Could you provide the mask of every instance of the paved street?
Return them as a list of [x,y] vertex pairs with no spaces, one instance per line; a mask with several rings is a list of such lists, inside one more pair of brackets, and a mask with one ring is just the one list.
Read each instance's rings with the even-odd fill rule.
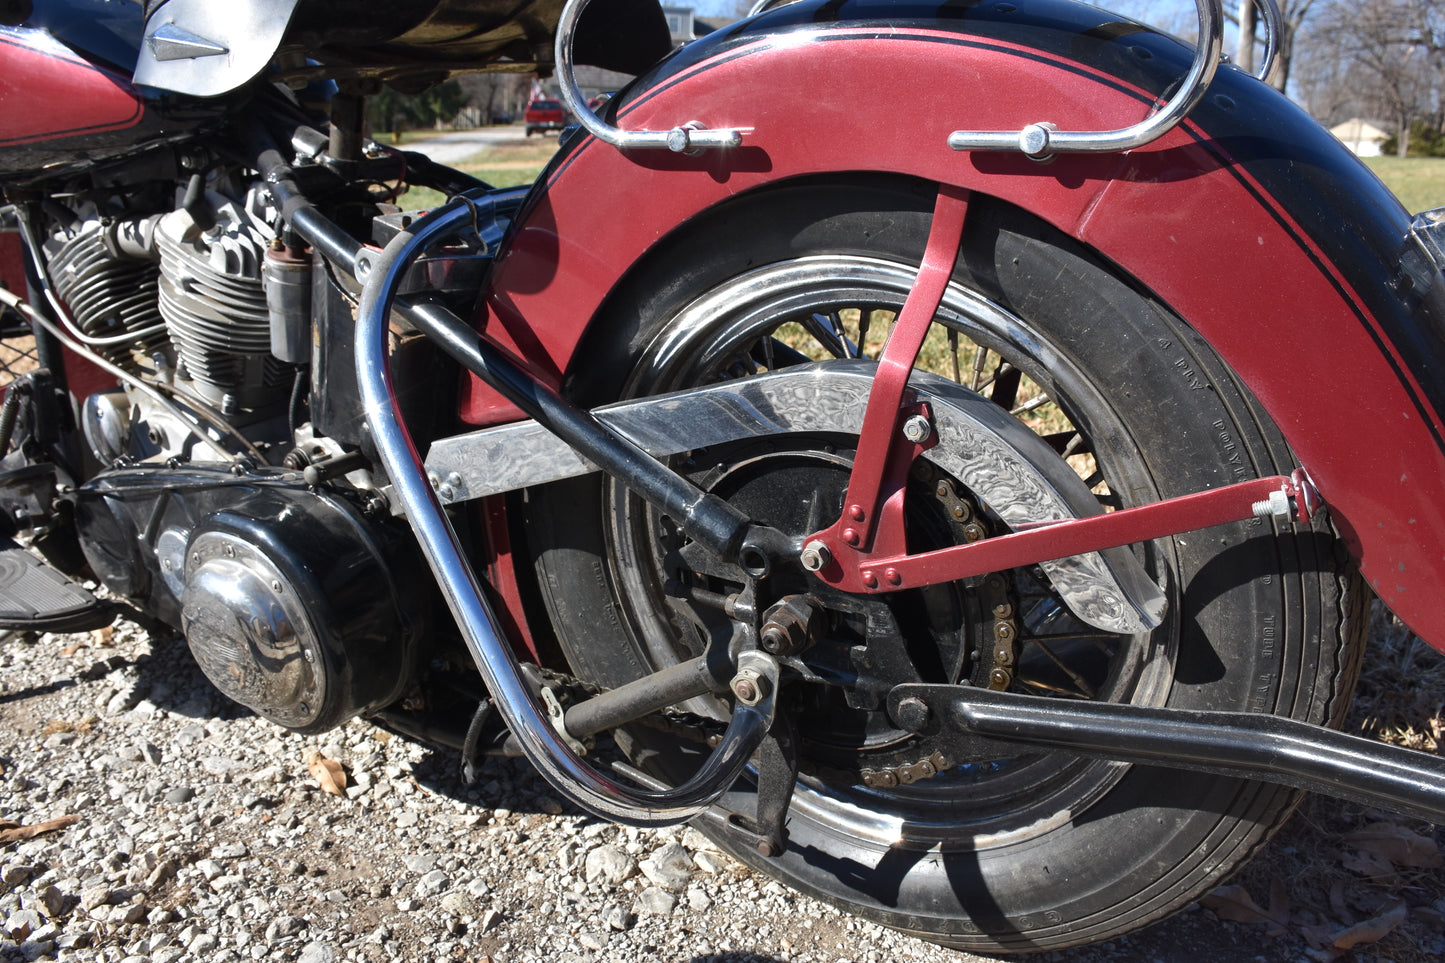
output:
[[[423,153],[436,162],[446,164],[456,164],[479,153],[487,148],[506,141],[526,139],[524,129],[521,125],[511,125],[450,132],[408,144],[407,149]],[[543,137],[550,135],[537,135]]]

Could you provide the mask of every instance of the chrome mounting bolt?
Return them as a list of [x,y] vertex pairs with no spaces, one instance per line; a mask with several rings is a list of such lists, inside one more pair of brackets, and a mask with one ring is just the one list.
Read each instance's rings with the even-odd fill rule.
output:
[[932,435],[932,427],[928,419],[922,415],[913,415],[905,420],[902,429],[905,438],[911,442],[918,444],[925,442]]
[[813,572],[819,572],[828,565],[831,560],[831,555],[826,545],[820,540],[814,540],[807,543],[800,554],[800,561],[804,569]]

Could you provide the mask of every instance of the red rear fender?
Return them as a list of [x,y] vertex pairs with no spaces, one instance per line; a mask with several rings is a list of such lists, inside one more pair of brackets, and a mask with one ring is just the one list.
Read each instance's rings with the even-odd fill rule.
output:
[[[574,352],[611,290],[672,232],[734,195],[793,178],[878,172],[958,185],[1017,205],[1088,245],[1168,303],[1212,344],[1273,416],[1333,511],[1333,517],[1376,591],[1434,646],[1445,646],[1445,609],[1437,601],[1445,581],[1445,554],[1436,544],[1445,524],[1445,437],[1438,384],[1429,375],[1445,358],[1429,317],[1444,318],[1442,286],[1402,301],[1395,273],[1408,220],[1398,203],[1337,143],[1301,112],[1253,79],[1226,67],[1190,120],[1153,145],[1123,155],[1061,156],[1043,164],[1015,155],[953,152],[945,144],[953,129],[1010,130],[1040,120],[1075,129],[1117,128],[1142,120],[1159,88],[1183,73],[1190,51],[1091,7],[1046,6],[1028,22],[1008,4],[977,6],[949,21],[815,23],[808,15],[828,7],[807,2],[782,8],[768,26],[782,35],[746,26],[692,47],[630,91],[618,119],[623,128],[667,128],[689,121],[750,129],[741,149],[698,156],[618,151],[588,137],[564,151],[530,200],[489,292],[490,334],[558,382],[570,366],[587,363]],[[475,382],[464,392],[462,415],[474,425],[511,420],[516,412]]]

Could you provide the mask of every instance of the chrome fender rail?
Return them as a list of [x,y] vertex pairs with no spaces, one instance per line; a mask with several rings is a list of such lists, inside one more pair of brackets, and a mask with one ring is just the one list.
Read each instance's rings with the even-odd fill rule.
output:
[[[952,150],[1016,151],[1040,159],[1055,153],[1091,153],[1124,151],[1151,143],[1175,127],[1202,99],[1222,59],[1224,17],[1221,0],[1196,0],[1199,39],[1195,57],[1176,92],[1144,120],[1125,128],[1103,131],[1067,131],[1047,121],[1034,122],[1014,131],[954,131],[947,139]],[[554,50],[560,94],[568,109],[591,135],[619,149],[666,149],[676,152],[694,152],[704,148],[736,148],[751,128],[708,129],[700,121],[691,121],[666,130],[625,130],[602,121],[589,107],[576,80],[572,48],[578,21],[589,0],[567,0],[560,15]],[[1282,18],[1276,0],[1254,0],[1264,16],[1265,51],[1259,78],[1271,77],[1282,34]],[[749,14],[757,14],[779,4],[761,0]]]

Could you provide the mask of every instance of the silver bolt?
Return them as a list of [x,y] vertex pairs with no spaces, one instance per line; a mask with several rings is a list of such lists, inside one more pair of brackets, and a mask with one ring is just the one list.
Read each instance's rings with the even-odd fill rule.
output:
[[929,438],[932,432],[932,427],[927,418],[922,415],[913,415],[905,420],[902,431],[906,439],[914,443],[921,444]]
[[455,488],[459,488],[462,486],[463,480],[459,473],[455,472],[451,472],[446,476],[445,483]]
[[455,492],[451,485],[443,485],[439,488],[438,493],[443,500],[450,501],[454,498]]
[[749,706],[754,706],[761,702],[769,693],[769,683],[761,674],[754,670],[744,669],[739,672],[731,682],[731,688],[740,703]]
[[1290,496],[1284,490],[1278,490],[1270,493],[1269,498],[1253,503],[1253,513],[1256,517],[1265,518],[1274,517],[1287,518],[1293,514]]
[[820,540],[813,540],[805,545],[800,555],[801,564],[806,570],[814,572],[820,571],[828,565],[831,560],[831,555],[826,545]]

